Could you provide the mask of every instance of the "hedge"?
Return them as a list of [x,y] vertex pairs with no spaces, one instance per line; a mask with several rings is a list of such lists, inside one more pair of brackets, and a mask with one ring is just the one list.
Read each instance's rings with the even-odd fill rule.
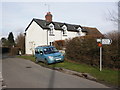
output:
[[[96,39],[99,37],[88,36],[84,36],[82,37],[76,37],[72,39],[67,40],[66,47],[66,58],[74,61],[87,64],[93,66],[99,66],[99,48],[97,44],[99,44],[96,41]],[[119,57],[118,51],[117,42],[112,43],[114,44],[108,45],[104,45],[103,48],[103,62],[102,62],[104,67],[113,68],[120,68],[119,64],[120,64],[118,57]]]

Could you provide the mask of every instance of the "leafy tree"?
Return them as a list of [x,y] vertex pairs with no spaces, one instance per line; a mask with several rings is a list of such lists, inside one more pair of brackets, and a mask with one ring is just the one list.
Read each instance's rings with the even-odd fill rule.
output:
[[12,32],[10,32],[8,36],[8,44],[10,47],[15,45],[14,37]]
[[120,32],[116,31],[112,31],[106,34],[106,36],[107,38],[112,39],[112,44],[110,45],[106,45],[102,48],[105,48],[103,53],[105,57],[102,57],[105,59],[103,64],[107,62],[110,62],[108,66],[106,67],[110,66],[108,67],[116,68],[120,68],[119,64],[120,66],[120,53],[119,55],[120,49],[119,47],[120,43],[119,45],[120,41]]
[[7,39],[3,37],[2,39],[1,37],[2,46],[8,46],[7,43],[8,45],[7,40]]
[[16,45],[22,52],[23,55],[25,52],[25,38],[24,34],[20,33],[17,37],[15,41],[16,41]]

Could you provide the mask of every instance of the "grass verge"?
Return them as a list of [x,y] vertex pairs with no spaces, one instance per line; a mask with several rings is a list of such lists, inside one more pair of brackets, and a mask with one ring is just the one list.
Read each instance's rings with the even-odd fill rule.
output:
[[[47,66],[48,67],[59,67],[75,71],[80,72],[88,73],[94,77],[97,78],[98,81],[101,81],[110,85],[116,86],[120,86],[120,83],[117,82],[120,82],[119,78],[118,80],[118,75],[119,71],[110,69],[104,69],[101,71],[99,71],[99,68],[92,67],[85,64],[81,64],[73,62],[71,62],[67,60],[66,59],[63,63],[59,63],[48,65]],[[30,60],[34,62],[35,62],[35,58],[32,56],[17,56],[18,58],[22,58]],[[44,65],[46,66],[46,65],[46,64],[40,62],[40,63],[37,64]]]

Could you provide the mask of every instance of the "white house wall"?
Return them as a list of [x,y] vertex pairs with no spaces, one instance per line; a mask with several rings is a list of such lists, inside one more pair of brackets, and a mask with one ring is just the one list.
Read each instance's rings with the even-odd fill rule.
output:
[[72,38],[77,36],[77,32],[69,31],[68,32],[68,38]]
[[80,36],[85,36],[87,34],[84,32],[80,32]]
[[[45,29],[43,30],[37,23],[33,21],[31,25],[29,27],[26,32],[26,40],[25,38],[26,42],[25,45],[26,43],[26,54],[33,54],[34,50],[35,47],[43,45],[50,45],[50,42],[54,42],[56,40],[64,40],[70,38],[72,38],[78,36],[78,33],[76,32],[71,31],[67,31],[67,35],[65,36],[63,35],[63,31],[61,30],[54,30],[54,35],[56,36],[50,36],[49,34],[49,30],[47,34],[47,29]],[[81,32],[80,31],[80,36],[85,36],[85,33]]]
[[33,51],[35,47],[42,45],[46,45],[47,43],[47,30],[43,30],[37,23],[33,21],[32,23],[26,32],[26,54],[32,54],[32,49]]
[[55,33],[55,40],[62,40],[62,31],[60,30],[56,30]]
[[50,42],[54,42],[56,40],[64,40],[68,38],[72,38],[77,36],[78,35],[77,32],[73,32],[69,31],[68,30],[67,35],[63,35],[63,32],[60,30],[55,30],[54,32],[55,36],[48,36],[48,45]]

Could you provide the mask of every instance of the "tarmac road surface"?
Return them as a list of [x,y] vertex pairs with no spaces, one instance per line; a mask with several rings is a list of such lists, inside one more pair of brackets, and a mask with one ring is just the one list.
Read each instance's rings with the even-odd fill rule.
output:
[[67,74],[57,71],[46,68],[34,63],[29,60],[22,59],[18,58],[10,57],[12,58],[8,57],[10,58],[3,58],[2,65],[2,73],[4,81],[8,89],[9,88],[108,88],[108,87],[102,84],[98,83],[94,81],[92,81],[79,77]]

